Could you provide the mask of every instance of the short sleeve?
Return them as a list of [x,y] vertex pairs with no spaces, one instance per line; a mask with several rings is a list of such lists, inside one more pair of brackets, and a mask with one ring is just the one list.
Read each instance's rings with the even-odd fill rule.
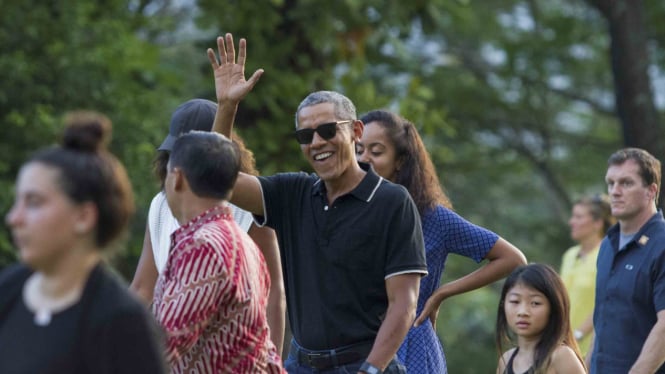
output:
[[303,172],[297,173],[280,173],[270,176],[259,176],[258,178],[262,192],[262,196],[264,205],[264,213],[262,216],[254,215],[254,219],[258,226],[267,226],[275,229],[277,225],[283,222],[287,222],[291,219],[297,219],[298,214],[295,212],[293,207],[299,207],[303,206],[302,200],[305,193],[312,193],[308,187],[311,183],[310,176]]
[[177,229],[179,225],[169,208],[164,192],[160,192],[154,196],[151,202],[148,214],[148,225],[150,233],[150,238],[156,267],[159,273],[163,271],[168,258],[170,246],[170,234]]
[[442,243],[429,243],[432,247],[445,246],[449,253],[454,253],[458,255],[473,259],[477,263],[483,261],[486,256],[496,243],[499,238],[497,234],[480,226],[474,224],[465,219],[455,212],[438,205],[435,210],[429,214],[434,214],[438,230],[442,233],[436,240],[442,241]]
[[232,212],[233,217],[235,222],[240,226],[243,231],[248,232],[253,222],[253,217],[251,213],[238,207],[234,205],[229,203],[228,205]]
[[653,292],[654,305],[657,312],[665,310],[665,250],[660,250],[658,258],[654,262],[652,269],[653,277],[654,281]]
[[414,203],[408,194],[402,196],[401,202],[397,207],[388,223],[388,237],[386,243],[388,247],[385,272],[387,278],[393,275],[408,273],[416,273],[427,274],[423,236],[421,224],[417,209]]

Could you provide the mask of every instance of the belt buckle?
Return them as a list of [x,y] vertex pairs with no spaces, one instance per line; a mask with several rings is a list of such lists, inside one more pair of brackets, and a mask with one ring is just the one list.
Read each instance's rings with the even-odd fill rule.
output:
[[307,352],[309,353],[305,353],[306,360],[307,365],[313,368],[319,369],[323,369],[327,367],[326,363],[321,361],[326,358],[327,354],[321,353],[311,353]]

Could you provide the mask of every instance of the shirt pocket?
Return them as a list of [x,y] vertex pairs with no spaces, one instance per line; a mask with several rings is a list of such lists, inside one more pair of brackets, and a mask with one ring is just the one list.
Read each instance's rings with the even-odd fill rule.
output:
[[332,263],[336,266],[354,271],[380,268],[384,266],[384,251],[379,236],[358,230],[349,230],[339,240],[340,245],[336,248],[332,254]]

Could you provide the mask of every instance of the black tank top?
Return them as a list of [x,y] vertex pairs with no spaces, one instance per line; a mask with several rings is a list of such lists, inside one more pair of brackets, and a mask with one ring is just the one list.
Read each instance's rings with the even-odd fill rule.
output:
[[[513,362],[514,358],[518,352],[520,348],[516,348],[509,360],[504,371],[504,374],[516,374],[513,370]],[[532,366],[527,371],[522,374],[533,374],[534,371]]]

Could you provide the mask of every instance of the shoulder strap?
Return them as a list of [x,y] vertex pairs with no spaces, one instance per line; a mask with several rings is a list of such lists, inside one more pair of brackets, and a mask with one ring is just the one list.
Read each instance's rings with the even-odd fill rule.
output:
[[508,362],[504,371],[504,374],[514,374],[513,366],[513,362],[515,357],[519,350],[519,347],[516,347]]

